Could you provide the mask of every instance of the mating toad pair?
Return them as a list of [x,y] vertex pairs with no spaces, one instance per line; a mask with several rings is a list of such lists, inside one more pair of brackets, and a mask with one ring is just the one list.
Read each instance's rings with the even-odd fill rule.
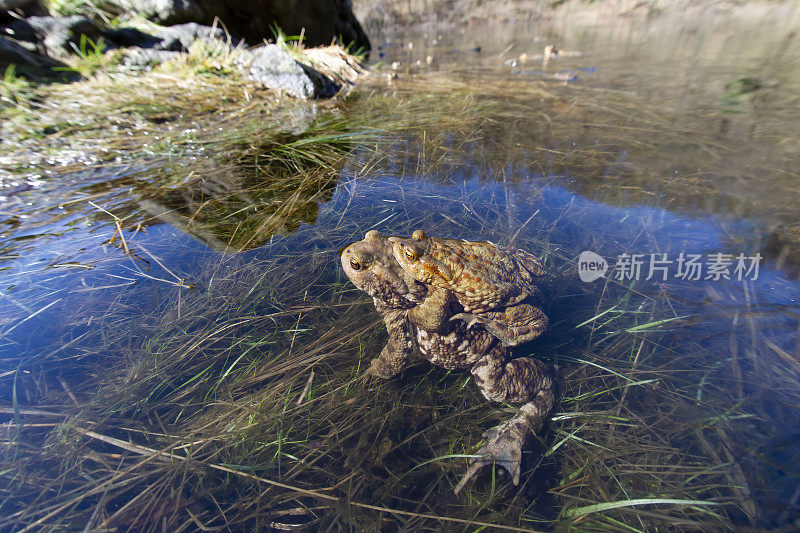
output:
[[368,374],[389,379],[421,356],[436,365],[449,369],[470,369],[481,392],[489,401],[522,403],[519,413],[512,419],[486,432],[487,441],[454,491],[458,492],[483,465],[499,464],[510,473],[516,486],[519,482],[523,446],[528,439],[540,430],[554,403],[553,380],[545,364],[530,357],[511,358],[507,348],[536,338],[545,330],[549,319],[536,305],[541,295],[533,279],[546,274],[537,258],[524,251],[503,248],[490,243],[428,237],[423,231],[415,231],[411,238],[387,237],[373,230],[367,233],[364,239],[350,244],[340,253],[345,274],[360,289],[372,296],[377,310],[384,320],[390,339],[378,357],[371,362]]

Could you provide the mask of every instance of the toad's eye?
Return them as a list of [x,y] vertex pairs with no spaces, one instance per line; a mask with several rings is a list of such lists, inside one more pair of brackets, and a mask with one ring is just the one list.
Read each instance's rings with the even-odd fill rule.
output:
[[418,255],[411,249],[407,248],[405,250],[405,254],[406,258],[410,261],[415,261],[418,259]]
[[350,260],[350,265],[352,269],[357,271],[361,269],[363,267],[362,266],[356,259],[352,258]]

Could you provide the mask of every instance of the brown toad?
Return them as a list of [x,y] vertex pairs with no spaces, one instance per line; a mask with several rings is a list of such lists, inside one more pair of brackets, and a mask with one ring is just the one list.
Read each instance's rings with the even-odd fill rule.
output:
[[411,239],[391,238],[394,256],[402,268],[416,280],[431,287],[425,302],[410,312],[410,319],[420,328],[431,331],[440,331],[444,328],[452,298],[456,299],[465,311],[451,317],[480,323],[506,346],[512,346],[532,340],[542,334],[549,323],[546,315],[535,305],[540,297],[540,292],[533,279],[546,274],[538,259],[524,250],[502,248],[488,241],[470,241],[428,237],[422,230],[416,230]]
[[389,337],[388,343],[377,358],[373,359],[368,370],[369,374],[382,378],[389,378],[397,374],[410,363],[419,358],[418,349],[407,319],[407,311],[422,303],[427,293],[427,287],[415,280],[397,264],[393,257],[389,240],[378,232],[374,230],[367,232],[364,238],[349,245],[341,251],[341,261],[345,273],[355,286],[372,296],[377,311],[383,318]]
[[484,465],[499,464],[509,472],[515,485],[519,482],[522,452],[527,440],[540,430],[554,403],[553,382],[547,367],[540,361],[526,357],[512,359],[503,344],[483,327],[452,316],[463,310],[456,300],[449,301],[442,326],[436,331],[430,331],[414,326],[408,318],[409,311],[419,308],[428,292],[428,287],[408,275],[395,260],[391,252],[393,237],[387,238],[374,231],[369,231],[363,240],[355,242],[343,249],[341,259],[345,273],[357,287],[371,295],[378,311],[383,317],[389,333],[389,341],[377,358],[372,361],[368,373],[381,377],[390,377],[419,355],[436,365],[451,369],[470,369],[483,395],[491,401],[522,403],[519,413],[512,419],[486,432],[487,443],[480,449],[465,476],[455,488],[456,493]]

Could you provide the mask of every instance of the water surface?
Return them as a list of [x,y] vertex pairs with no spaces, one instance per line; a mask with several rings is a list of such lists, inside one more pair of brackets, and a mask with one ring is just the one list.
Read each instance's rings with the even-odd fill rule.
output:
[[[627,458],[615,448],[610,476],[594,479],[595,489],[565,495],[587,441],[572,440],[558,450],[562,472],[551,477],[556,509],[599,502],[606,484],[631,499],[692,494],[697,501],[724,497],[723,523],[778,526],[797,519],[800,470],[798,391],[798,257],[800,47],[796,46],[797,12],[777,9],[747,19],[710,13],[700,18],[623,19],[598,25],[562,23],[427,28],[377,37],[382,64],[344,113],[363,114],[370,93],[394,94],[400,100],[424,93],[434,111],[453,112],[452,99],[483,111],[465,113],[462,128],[429,127],[354,144],[337,171],[285,191],[267,178],[262,186],[231,172],[155,192],[149,183],[166,170],[162,162],[143,161],[60,172],[57,166],[42,166],[28,175],[3,175],[0,374],[6,404],[49,405],[76,392],[78,404],[93,393],[80,385],[111,389],[141,378],[134,362],[166,351],[157,341],[175,342],[212,324],[227,328],[238,317],[271,317],[228,338],[220,383],[246,358],[255,361],[226,394],[210,390],[205,398],[235,402],[272,386],[264,372],[331,334],[348,339],[308,364],[330,380],[312,388],[312,396],[338,387],[381,346],[380,326],[368,300],[342,278],[335,251],[373,228],[392,235],[424,228],[429,234],[483,240],[521,247],[543,257],[550,273],[543,284],[552,330],[527,350],[557,366],[566,384],[558,416],[567,421],[577,411],[610,413],[642,422],[631,431],[631,451],[646,432],[666,449],[683,450],[699,470],[680,487],[666,473],[654,474],[647,458]],[[448,492],[447,482],[428,460],[462,449],[401,447],[416,436],[416,425],[389,439],[403,451],[369,474],[371,480],[340,491],[356,501],[454,516],[462,511],[458,500],[432,501],[430,494]],[[422,369],[410,381],[430,384],[421,401],[458,411],[443,391],[466,390],[465,409],[481,409],[481,420],[503,418],[456,377]],[[614,265],[621,255],[643,254],[643,273],[618,279],[613,272],[589,284],[578,280],[577,255],[590,249]],[[594,401],[583,365],[615,365],[635,386]],[[505,516],[502,498],[483,519],[539,527],[556,516],[527,508]],[[293,448],[259,471],[280,480],[300,452]],[[477,445],[482,427],[465,428],[437,427],[465,447]],[[697,280],[677,275],[680,256],[698,255],[706,268]],[[652,253],[670,260],[665,276],[645,277]],[[758,271],[736,276],[735,257],[759,258]],[[636,520],[644,530],[670,514],[654,507]],[[429,472],[438,479],[423,494],[396,487],[415,484]],[[724,277],[706,270],[713,256],[732,258]],[[385,386],[404,402],[417,402],[401,380]],[[699,487],[697,479],[723,465],[732,472]],[[583,427],[554,424],[551,443]],[[326,449],[308,428],[305,442],[298,449]],[[547,62],[537,56],[551,43],[563,53]],[[294,368],[292,378],[304,376],[286,390],[302,391],[306,369]],[[333,455],[331,470],[353,468]],[[381,448],[381,439],[360,445],[365,451]],[[194,311],[203,320],[177,327]],[[589,441],[606,429],[601,416]],[[196,397],[187,412],[203,413]],[[180,432],[179,414],[168,431]],[[376,406],[370,418],[387,416]]]

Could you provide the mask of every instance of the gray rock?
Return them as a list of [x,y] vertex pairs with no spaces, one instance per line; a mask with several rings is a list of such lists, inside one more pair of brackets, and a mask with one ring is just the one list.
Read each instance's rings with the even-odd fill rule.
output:
[[257,48],[245,51],[236,59],[235,63],[243,72],[244,76],[262,87],[282,91],[292,96],[305,99],[330,97],[338,91],[338,86],[317,72],[297,62],[286,52],[276,45],[268,44]]
[[121,58],[121,64],[138,69],[151,69],[151,68],[174,59],[183,53],[175,51],[135,48],[131,48],[124,51]]
[[188,23],[168,27],[161,29],[155,34],[155,38],[161,40],[152,47],[160,50],[179,51],[186,51],[197,40],[204,40],[215,43],[223,44],[227,43],[227,34],[220,28],[214,28],[194,23]]
[[[162,43],[162,39],[130,27],[111,29],[103,27],[83,17],[75,16],[64,18],[42,17],[32,17],[22,20],[15,20],[0,28],[0,34],[15,40],[29,51],[63,57],[69,53],[75,53],[75,48],[80,48],[81,34],[85,34],[97,45],[102,37],[105,49],[133,46],[152,48]],[[92,51],[92,47],[87,43],[88,51]]]
[[80,75],[70,71],[57,71],[53,68],[66,68],[66,65],[45,55],[31,52],[14,40],[0,36],[0,76],[2,76],[10,64],[16,65],[16,74],[23,76],[30,79],[43,81],[72,80],[79,79]]
[[129,12],[133,12],[147,19],[162,25],[171,25],[189,22],[199,22],[204,20],[204,14],[202,9],[198,3],[194,0],[120,0],[120,5]]
[[289,54],[273,43],[243,52],[236,60],[236,65],[241,68],[245,76],[257,84],[264,87],[285,92],[293,96],[301,98],[312,98],[315,93],[315,87],[313,82],[299,63],[294,60]]
[[37,49],[53,57],[62,58],[70,53],[74,53],[76,48],[80,48],[81,36],[85,35],[97,44],[102,36],[104,30],[88,18],[76,15],[68,17],[30,17],[24,20],[16,20],[4,27],[2,31],[5,35],[29,44],[28,49]]

